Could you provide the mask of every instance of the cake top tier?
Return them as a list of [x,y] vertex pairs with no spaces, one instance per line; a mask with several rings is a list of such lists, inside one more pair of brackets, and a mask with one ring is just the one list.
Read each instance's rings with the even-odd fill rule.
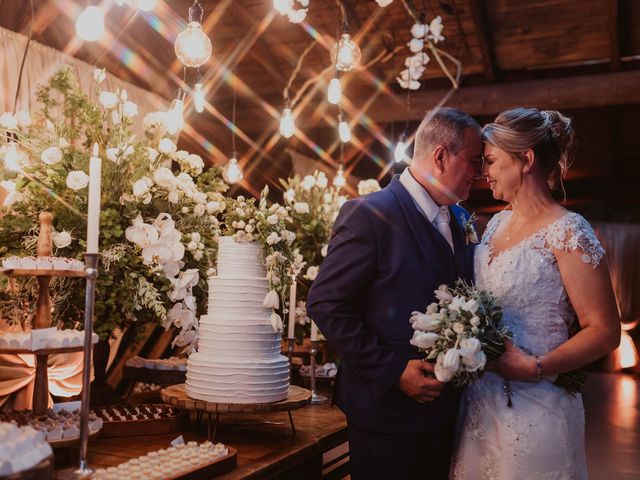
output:
[[218,277],[237,278],[254,278],[258,277],[262,278],[266,277],[266,270],[264,263],[260,246],[258,242],[236,242],[232,236],[224,236],[219,238],[219,245],[217,265]]

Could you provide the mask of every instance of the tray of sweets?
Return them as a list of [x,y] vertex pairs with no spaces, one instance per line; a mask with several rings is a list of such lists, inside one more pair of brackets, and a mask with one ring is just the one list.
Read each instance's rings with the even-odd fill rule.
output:
[[104,422],[101,432],[102,437],[130,436],[179,432],[185,429],[188,423],[188,414],[183,410],[166,405],[158,404],[142,404],[138,405],[120,405],[96,408],[95,413]]

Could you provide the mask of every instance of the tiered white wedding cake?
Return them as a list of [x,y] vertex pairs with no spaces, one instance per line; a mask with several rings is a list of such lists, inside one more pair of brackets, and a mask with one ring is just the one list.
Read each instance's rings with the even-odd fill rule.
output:
[[263,307],[263,301],[269,287],[259,244],[255,242],[237,242],[231,237],[220,237],[218,256],[218,275],[209,279],[209,294],[208,313],[200,318],[198,351],[188,358],[186,390],[189,397],[216,403],[265,403],[283,400],[287,397],[289,382],[289,367],[287,358],[280,354],[281,343],[279,332],[275,332],[270,320],[272,309]]

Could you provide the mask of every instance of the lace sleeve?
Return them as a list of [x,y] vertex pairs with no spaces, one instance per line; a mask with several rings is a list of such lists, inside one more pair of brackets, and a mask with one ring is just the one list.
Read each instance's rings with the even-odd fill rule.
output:
[[605,251],[598,240],[592,227],[582,216],[574,212],[570,212],[557,222],[549,229],[546,240],[552,248],[569,252],[580,248],[583,254],[581,258],[584,263],[592,264],[595,269],[599,264],[605,253]]

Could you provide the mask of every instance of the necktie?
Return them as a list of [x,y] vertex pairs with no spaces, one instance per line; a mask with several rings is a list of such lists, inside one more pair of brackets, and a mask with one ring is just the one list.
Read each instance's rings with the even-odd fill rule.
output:
[[452,250],[454,249],[451,231],[450,228],[450,216],[448,207],[444,206],[441,206],[435,218],[436,226],[439,231],[443,236],[446,240],[450,246]]

